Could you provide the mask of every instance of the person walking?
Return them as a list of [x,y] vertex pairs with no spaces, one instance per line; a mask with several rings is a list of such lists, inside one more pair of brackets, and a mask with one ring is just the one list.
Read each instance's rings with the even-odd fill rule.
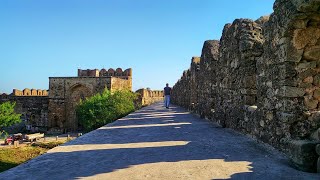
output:
[[165,99],[164,100],[165,106],[168,110],[170,103],[170,98],[171,92],[171,88],[170,88],[168,83],[166,83],[166,87],[164,89],[163,94],[164,92],[164,97]]

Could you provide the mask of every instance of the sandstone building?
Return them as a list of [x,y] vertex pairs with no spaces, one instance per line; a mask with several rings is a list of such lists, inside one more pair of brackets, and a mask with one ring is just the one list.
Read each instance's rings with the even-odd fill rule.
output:
[[[316,145],[320,143],[320,0],[276,0],[274,4],[274,12],[269,16],[262,17],[257,20],[243,19],[236,19],[233,23],[225,25],[220,41],[216,40],[205,41],[202,51],[201,57],[192,57],[190,69],[185,71],[173,88],[173,102],[197,113],[201,116],[217,122],[223,126],[241,131],[282,150],[288,154],[297,167],[303,170],[315,171],[318,158],[320,154],[320,144],[316,154]],[[320,172],[320,158],[317,165]]]

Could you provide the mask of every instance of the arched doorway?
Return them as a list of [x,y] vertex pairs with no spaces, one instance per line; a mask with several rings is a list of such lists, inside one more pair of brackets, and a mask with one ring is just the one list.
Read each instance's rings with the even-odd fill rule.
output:
[[91,89],[86,86],[82,84],[77,84],[73,86],[72,86],[67,93],[66,101],[67,100],[66,106],[67,123],[67,127],[68,129],[73,131],[78,130],[79,126],[78,121],[76,115],[76,111],[75,111],[78,104],[81,100],[85,100],[85,98],[89,97],[93,94],[92,93]]

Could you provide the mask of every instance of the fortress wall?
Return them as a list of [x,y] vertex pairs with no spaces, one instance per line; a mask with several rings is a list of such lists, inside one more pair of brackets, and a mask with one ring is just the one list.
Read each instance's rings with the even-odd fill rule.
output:
[[110,89],[111,91],[120,90],[128,90],[132,91],[132,81],[130,76],[130,79],[124,79],[117,77],[111,77],[111,89]]
[[34,127],[41,127],[46,128],[48,124],[48,95],[47,90],[43,90],[29,89],[25,88],[24,90],[13,89],[13,91],[10,95],[4,94],[3,93],[0,97],[0,103],[7,102],[7,101],[14,102],[16,103],[15,110],[17,113],[21,114],[21,118],[25,124],[31,125]]
[[48,96],[48,94],[47,90],[35,89],[31,89],[31,90],[27,88],[26,88],[23,90],[13,89],[13,91],[11,95],[14,96]]
[[30,125],[34,127],[41,127],[46,128],[48,124],[48,106],[49,100],[48,102],[48,97],[44,96],[19,96],[7,95],[5,96],[0,96],[0,103],[7,102],[7,101],[14,102],[16,103],[15,110],[15,112],[21,114],[21,118],[24,123]]
[[213,115],[215,103],[214,101],[215,99],[217,83],[217,77],[215,67],[217,67],[219,52],[219,41],[213,40],[207,40],[209,41],[205,41],[202,50],[201,58],[200,63],[200,69],[199,73],[198,86],[197,88],[198,92],[198,104],[197,111],[200,116],[204,118],[211,119]]
[[144,106],[152,104],[156,102],[159,102],[164,101],[163,92],[164,91],[158,90],[142,89],[140,89],[135,92],[139,94],[139,104],[140,102],[142,106]]
[[86,70],[78,69],[78,77],[110,77],[110,76],[114,77],[118,77],[124,79],[129,79],[132,75],[132,69],[130,68],[123,71],[122,68],[118,68],[115,70],[112,68],[108,69],[109,70],[103,69],[99,70],[97,69],[88,69]]
[[76,105],[80,102],[80,99],[84,99],[93,95],[97,93],[101,93],[106,88],[111,89],[111,77],[49,77],[49,87],[50,91],[49,98],[49,123],[49,128],[55,128],[59,130],[65,130],[70,131],[77,130],[78,124],[75,112]]
[[[263,141],[287,153],[298,169],[315,172],[318,157],[315,146],[320,143],[320,82],[320,0],[298,0],[292,1],[276,0],[273,13],[269,16],[262,17],[255,21],[248,19],[237,19],[231,24],[225,25],[220,41],[206,41],[203,47],[199,69],[195,68],[195,63],[191,63],[190,69],[184,72],[180,80],[174,85],[172,97],[174,103],[189,109],[226,127],[234,129]],[[317,167],[320,168],[320,159]]]

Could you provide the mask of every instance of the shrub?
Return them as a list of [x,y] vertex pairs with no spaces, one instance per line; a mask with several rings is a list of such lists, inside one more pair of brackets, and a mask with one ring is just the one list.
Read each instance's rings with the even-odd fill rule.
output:
[[7,127],[17,123],[21,122],[20,116],[22,115],[14,112],[15,102],[11,103],[12,102],[5,102],[1,104],[0,105],[0,128]]
[[117,119],[122,117],[134,111],[135,109],[134,102],[137,97],[133,92],[126,90],[120,90],[113,93],[112,94],[109,90],[105,90],[101,95],[100,93],[93,96],[85,100],[80,102],[77,107],[76,110],[77,117],[80,125],[82,127],[87,131],[95,129],[100,127],[108,123],[110,123]]

